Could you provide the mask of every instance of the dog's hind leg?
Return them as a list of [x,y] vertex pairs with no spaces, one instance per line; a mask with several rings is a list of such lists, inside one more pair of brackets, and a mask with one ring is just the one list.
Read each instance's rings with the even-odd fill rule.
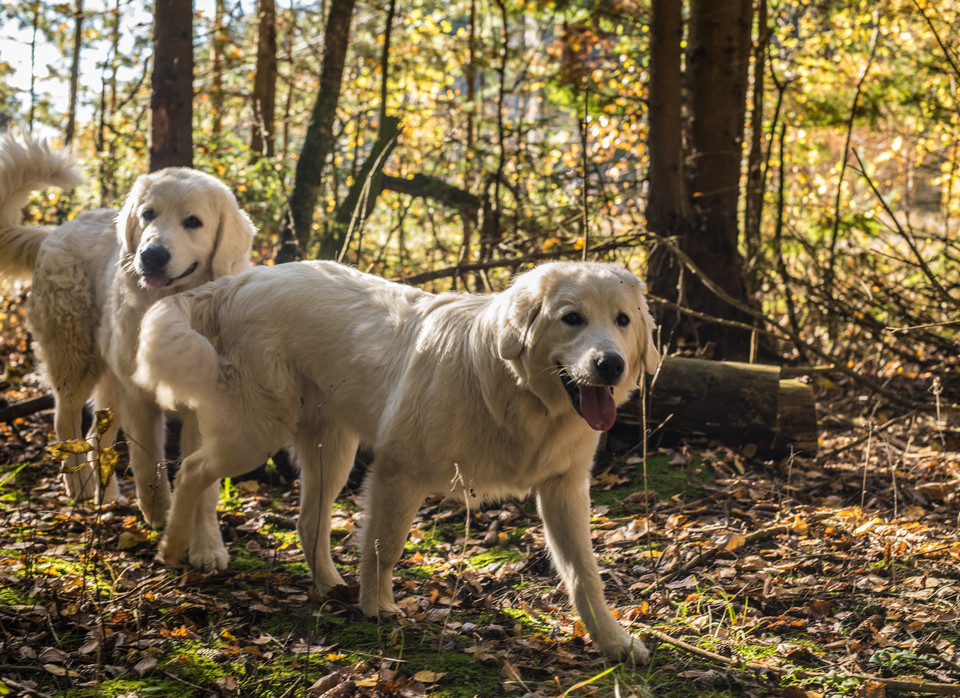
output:
[[[83,408],[89,398],[93,388],[89,379],[82,379],[74,383],[66,380],[54,384],[55,405],[54,426],[57,441],[64,442],[82,439],[82,416]],[[78,501],[93,499],[97,491],[97,474],[90,463],[88,454],[69,454],[64,461],[62,468],[63,478],[67,495],[72,499]]]
[[348,478],[359,443],[357,439],[328,421],[315,419],[302,425],[296,441],[296,457],[301,470],[301,495],[300,512],[297,528],[301,544],[316,587],[320,592],[325,593],[331,588],[344,583],[333,562],[330,549],[330,535],[333,504]]
[[162,412],[148,393],[134,386],[124,386],[120,396],[120,407],[122,418],[122,426],[129,444],[130,465],[134,476],[139,507],[147,523],[155,528],[161,527],[165,521],[170,504],[170,489],[164,462],[164,424]]
[[[98,434],[98,426],[96,418],[90,428],[88,438],[99,444],[100,448],[114,447],[120,426],[121,415],[119,409],[118,387],[114,375],[109,371],[105,371],[97,385],[93,397],[93,402],[95,410],[109,409],[112,413],[112,418],[110,425],[102,434]],[[119,497],[118,473],[114,472],[104,488],[102,484],[102,475],[98,472],[96,477],[97,495],[96,499],[99,504],[106,504],[114,501]]]
[[368,473],[364,503],[363,521],[361,530],[362,550],[360,573],[360,607],[367,616],[376,616],[382,613],[395,614],[401,611],[394,600],[392,585],[393,569],[401,555],[414,518],[419,507],[427,493],[408,474],[404,474],[401,465],[378,454]]

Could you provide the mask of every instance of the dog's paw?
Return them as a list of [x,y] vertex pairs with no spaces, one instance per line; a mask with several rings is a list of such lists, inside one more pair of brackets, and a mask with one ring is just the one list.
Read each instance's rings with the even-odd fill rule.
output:
[[319,574],[315,577],[314,582],[315,589],[322,595],[326,595],[335,587],[347,586],[338,572],[334,571],[332,574],[326,573]]
[[225,546],[221,545],[202,548],[196,550],[192,546],[189,552],[189,562],[192,567],[206,571],[215,571],[227,569],[229,562],[229,554]]
[[64,483],[67,496],[71,499],[78,502],[90,500],[95,498],[97,493],[96,481],[92,467],[87,465],[73,472],[67,472],[63,474]]
[[180,566],[186,558],[186,547],[172,542],[167,536],[164,536],[159,545],[156,559],[163,564],[167,566],[174,567]]
[[116,474],[114,474],[105,488],[101,489],[97,494],[96,501],[97,504],[103,506],[118,501],[120,494],[119,487]]
[[401,614],[401,609],[391,598],[388,602],[382,599],[378,602],[372,602],[363,599],[361,594],[360,608],[364,615],[370,618],[397,616]]
[[650,654],[649,650],[640,639],[624,631],[606,638],[604,642],[597,643],[602,653],[610,660],[624,663],[632,667],[648,664]]

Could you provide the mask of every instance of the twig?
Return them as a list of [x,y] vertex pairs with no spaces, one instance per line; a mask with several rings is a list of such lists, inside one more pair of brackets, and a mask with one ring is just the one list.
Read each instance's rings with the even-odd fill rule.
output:
[[[52,698],[50,694],[39,692],[23,684],[6,677],[0,678],[0,683],[10,688],[20,692],[23,695],[39,698]],[[31,667],[15,667],[21,669],[25,668],[32,669]]]
[[[688,653],[696,655],[727,666],[765,673],[771,673],[780,677],[787,674],[797,678],[818,680],[826,678],[824,674],[792,668],[788,669],[749,662],[736,658],[727,657],[696,647],[662,632],[646,626],[641,626],[642,632],[674,646]],[[960,696],[960,684],[951,684],[893,679],[851,673],[846,676],[862,681],[879,682],[891,690],[950,696]]]

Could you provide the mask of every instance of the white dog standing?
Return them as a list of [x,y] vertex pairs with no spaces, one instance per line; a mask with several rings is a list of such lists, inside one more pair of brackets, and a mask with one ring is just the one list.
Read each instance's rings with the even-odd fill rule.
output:
[[[66,152],[58,152],[34,141],[22,145],[8,139],[0,140],[0,274],[14,278],[33,277],[27,317],[45,378],[56,398],[55,429],[59,440],[81,438],[81,408],[93,396],[95,406],[114,409],[114,428],[103,437],[111,442],[121,426],[129,440],[130,463],[136,481],[139,505],[149,523],[162,526],[169,504],[169,487],[165,477],[158,477],[157,463],[163,459],[163,419],[154,397],[132,382],[140,321],[145,310],[156,300],[248,268],[254,228],[227,187],[213,177],[191,169],[171,168],[138,177],[120,212],[105,209],[87,212],[56,228],[21,225],[21,210],[31,192],[47,184],[66,187],[79,183],[79,171]],[[108,501],[118,494],[115,477],[106,492],[96,493],[99,477],[79,456],[71,456],[65,477],[68,494],[78,500],[96,495]],[[189,442],[193,431],[187,425],[184,438]]]
[[360,574],[360,606],[367,615],[398,612],[392,592],[392,571],[401,554],[415,514],[427,494],[450,492],[487,499],[536,493],[548,544],[561,576],[594,643],[610,658],[646,662],[649,651],[616,621],[604,602],[601,578],[591,545],[589,479],[600,431],[612,427],[617,408],[637,385],[644,368],[653,373],[659,361],[641,281],[618,265],[597,263],[549,263],[518,276],[506,292],[488,295],[430,294],[328,262],[304,262],[255,269],[158,302],[143,320],[137,379],[170,408],[183,404],[197,412],[201,447],[182,462],[160,555],[167,564],[178,564],[188,552],[192,565],[225,567],[228,553],[214,531],[200,537],[214,546],[199,548],[191,538],[194,522],[210,522],[198,498],[220,478],[251,470],[282,445],[293,442],[302,473],[301,510],[298,531],[316,585],[321,591],[343,582],[332,562],[329,537],[332,505],[348,475],[359,443],[372,445],[375,457],[366,482]]

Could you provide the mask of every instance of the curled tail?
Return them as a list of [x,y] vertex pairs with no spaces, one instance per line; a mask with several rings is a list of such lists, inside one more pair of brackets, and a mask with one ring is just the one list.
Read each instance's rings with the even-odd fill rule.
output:
[[177,294],[157,302],[149,309],[142,320],[134,381],[142,387],[154,393],[159,404],[166,409],[175,409],[182,406],[194,409],[204,400],[216,395],[221,372],[219,354],[209,338],[217,335],[215,306],[212,299],[214,291],[209,284],[192,292]]
[[65,188],[76,186],[81,180],[80,170],[67,151],[52,150],[47,144],[33,141],[21,144],[9,138],[5,138],[0,141],[0,276],[19,278],[30,276],[35,266],[38,250],[50,231],[47,227],[21,225],[22,209],[31,193],[47,186],[55,186]]

